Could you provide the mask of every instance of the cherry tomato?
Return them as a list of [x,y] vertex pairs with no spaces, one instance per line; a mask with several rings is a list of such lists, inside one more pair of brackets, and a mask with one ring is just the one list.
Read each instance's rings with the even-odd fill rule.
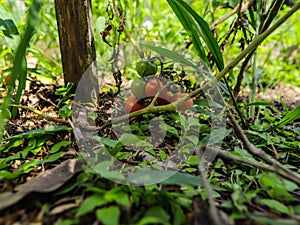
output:
[[131,93],[136,96],[136,97],[140,99],[146,97],[145,89],[146,81],[145,82],[144,78],[139,78],[137,79],[136,79],[132,82],[131,87]]
[[167,92],[165,96],[161,97],[158,97],[157,99],[157,103],[160,105],[166,105],[171,103],[172,101],[173,96],[171,92]]
[[147,76],[156,74],[157,70],[157,65],[153,62],[148,59],[141,59],[136,65],[136,70],[140,76],[144,77]]
[[141,102],[141,103],[137,100],[136,96],[132,95],[128,97],[125,103],[125,110],[127,113],[131,113],[142,109],[146,107],[146,102]]
[[[188,100],[180,104],[177,108],[178,110],[183,111],[188,109],[191,108],[192,104],[193,106],[193,101],[190,97]],[[179,93],[175,93],[172,98],[172,102],[176,102],[176,101],[185,97],[189,94],[185,93],[182,93],[178,92]]]
[[[145,91],[147,96],[151,98],[155,97],[155,96],[160,89],[161,88],[165,85],[159,78],[151,78],[147,83],[145,87]],[[163,88],[160,93],[159,96],[159,98],[165,99],[165,97],[168,91],[167,88]]]

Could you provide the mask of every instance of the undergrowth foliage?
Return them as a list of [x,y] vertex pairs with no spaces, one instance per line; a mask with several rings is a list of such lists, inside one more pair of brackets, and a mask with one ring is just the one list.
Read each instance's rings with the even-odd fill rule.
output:
[[[58,85],[58,75],[62,71],[60,57],[42,51],[40,45],[58,49],[54,3],[50,1],[32,0],[20,5],[28,12],[17,16],[12,1],[0,1],[1,56],[0,63],[1,80],[0,119],[0,213],[17,220],[17,216],[33,208],[36,220],[43,213],[42,223],[48,224],[175,224],[298,224],[300,220],[300,171],[299,167],[300,135],[300,101],[296,99],[288,103],[282,98],[272,100],[262,99],[260,94],[280,81],[288,82],[295,81],[294,86],[299,86],[299,30],[298,21],[300,1],[209,1],[205,2],[176,0],[158,1],[121,1],[93,2],[93,15],[99,75],[102,83],[96,104],[81,102],[73,92],[73,84]],[[16,205],[20,198],[30,198],[30,192],[38,192],[39,187],[54,198],[35,197],[31,207],[23,203]],[[42,178],[34,177],[52,169],[60,172],[47,174]],[[129,108],[125,106],[127,99],[134,99]],[[37,63],[33,67],[27,62],[37,58]],[[157,86],[149,91],[151,78]],[[45,79],[51,80],[51,85],[45,83]],[[16,216],[9,214],[12,208]],[[188,101],[188,107],[181,107]]]

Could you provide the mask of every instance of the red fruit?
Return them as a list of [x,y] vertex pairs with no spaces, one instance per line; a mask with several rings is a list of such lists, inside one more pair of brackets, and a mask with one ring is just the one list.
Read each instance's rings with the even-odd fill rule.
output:
[[8,84],[10,80],[10,75],[7,75],[4,79],[5,84]]
[[[191,98],[187,98],[189,99],[180,104],[177,108],[178,110],[183,111],[189,109],[193,104],[193,100]],[[172,98],[172,102],[176,102],[176,101],[185,97],[189,95],[186,93],[175,93]]]
[[168,92],[164,95],[166,96],[158,97],[157,99],[157,103],[160,105],[166,105],[172,102],[173,95],[171,94],[173,93]]
[[[160,89],[161,88],[165,85],[164,83],[157,78],[153,78],[149,80],[146,85],[145,88],[146,95],[151,98],[155,97],[155,96]],[[166,89],[168,88],[162,88],[164,89],[160,92],[159,97],[163,99],[166,95],[168,90]]]
[[146,102],[144,102],[144,101],[140,103],[134,95],[132,95],[128,97],[125,103],[125,110],[127,113],[131,113],[142,109],[146,107]]

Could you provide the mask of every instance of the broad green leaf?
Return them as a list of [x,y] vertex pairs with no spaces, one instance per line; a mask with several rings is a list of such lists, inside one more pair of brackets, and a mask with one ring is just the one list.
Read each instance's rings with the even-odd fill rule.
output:
[[274,209],[280,212],[280,213],[289,214],[290,214],[288,207],[286,206],[282,203],[276,200],[272,199],[259,199],[258,201],[262,204],[267,205],[269,208]]
[[198,186],[202,186],[202,183],[200,178],[186,173],[177,172],[173,171],[164,171],[156,170],[146,169],[144,170],[138,171],[132,174],[128,177],[131,182],[133,183],[137,183],[150,184],[157,183],[169,185],[183,185]]
[[109,201],[113,201],[123,206],[128,209],[130,208],[131,204],[127,193],[126,193],[119,188],[115,188],[109,191],[105,194],[104,198]]
[[159,123],[159,128],[161,128],[161,129],[174,135],[177,137],[179,136],[177,129],[176,129],[173,127],[165,123],[161,123],[160,125]]
[[105,199],[104,199],[103,195],[95,194],[94,195],[87,197],[80,206],[76,214],[76,217],[78,217],[86,214],[92,212],[95,208],[103,205],[109,202]]
[[[164,209],[160,206],[154,206],[149,209],[148,209],[143,217],[138,223],[138,225],[149,224],[154,224],[152,223],[159,224],[171,224],[169,223],[170,219],[170,215],[168,215]],[[159,219],[158,221],[155,219]]]
[[108,225],[118,225],[119,223],[120,216],[121,214],[120,209],[116,206],[110,206],[106,208],[98,209],[96,212],[97,220],[101,222],[101,224]]
[[17,170],[17,171],[23,172],[21,173],[27,173],[35,169],[35,167],[43,163],[42,162],[42,161],[37,159],[33,159],[33,160],[27,162],[21,165]]
[[20,146],[22,143],[23,145],[23,141],[19,139],[16,139],[9,142],[10,143],[0,146],[0,151],[7,152],[9,152],[10,149]]
[[294,199],[290,193],[288,192],[294,190],[292,189],[298,186],[293,185],[289,182],[287,183],[285,179],[281,178],[277,175],[273,173],[263,173],[258,176],[258,179],[259,183],[263,190],[267,192],[271,198],[279,200],[292,200]]
[[1,169],[5,168],[11,164],[11,160],[12,161],[16,160],[20,158],[20,152],[17,153],[17,154],[9,156],[5,158],[0,158],[0,169]]

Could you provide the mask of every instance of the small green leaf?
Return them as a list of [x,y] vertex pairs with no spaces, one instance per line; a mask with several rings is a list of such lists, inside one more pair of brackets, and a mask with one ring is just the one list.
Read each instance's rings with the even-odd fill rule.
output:
[[105,194],[105,199],[109,201],[113,201],[123,206],[128,209],[130,208],[131,204],[130,200],[129,199],[128,194],[123,191],[119,188],[114,188]]
[[212,130],[210,134],[205,137],[201,140],[201,143],[206,144],[212,145],[213,144],[217,143],[222,140],[231,133],[231,130],[227,130],[226,128],[217,128],[219,129]]
[[51,147],[50,153],[55,153],[61,149],[61,148],[66,146],[72,143],[73,142],[69,141],[68,141],[65,140],[61,141],[55,144]]
[[88,213],[92,212],[95,208],[103,205],[107,203],[108,201],[102,196],[104,195],[95,194],[94,195],[87,197],[80,206],[76,214],[76,217],[79,217]]
[[105,225],[117,225],[119,224],[120,214],[121,214],[120,209],[116,206],[111,206],[106,208],[100,209],[99,208],[96,212],[96,214],[98,221]]
[[67,154],[65,153],[67,152],[60,152],[47,156],[45,160],[44,161],[45,163],[49,163],[57,161],[58,159]]

